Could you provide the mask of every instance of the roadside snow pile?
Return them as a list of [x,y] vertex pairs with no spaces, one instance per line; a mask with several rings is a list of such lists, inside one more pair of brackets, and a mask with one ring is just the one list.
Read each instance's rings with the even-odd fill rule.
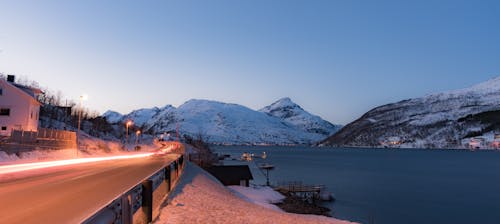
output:
[[233,186],[229,186],[227,187],[235,193],[235,194],[244,199],[255,204],[271,209],[279,211],[283,211],[277,206],[273,204],[281,202],[286,198],[280,193],[273,190],[269,187],[255,187]]
[[7,154],[6,152],[2,151],[0,151],[0,163],[3,162],[10,161],[14,161],[20,159],[14,154]]
[[177,185],[170,194],[168,199],[164,204],[159,217],[155,222],[156,224],[171,223],[246,223],[250,224],[257,223],[281,223],[285,224],[292,223],[329,223],[333,224],[350,223],[350,222],[335,219],[322,216],[293,214],[265,208],[238,197],[235,193],[222,185],[221,183],[208,173],[188,162],[184,171]]

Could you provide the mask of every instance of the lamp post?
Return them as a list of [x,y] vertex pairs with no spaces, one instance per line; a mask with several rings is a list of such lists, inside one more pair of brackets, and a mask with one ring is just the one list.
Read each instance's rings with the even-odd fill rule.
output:
[[77,138],[76,156],[77,158],[78,156],[79,140],[81,124],[81,118],[83,109],[82,105],[82,101],[88,99],[88,96],[86,95],[80,95],[79,106],[78,121]]
[[128,132],[129,126],[130,126],[134,123],[130,120],[129,119],[126,123],[126,144],[128,144]]
[[135,144],[137,145],[138,144],[138,140],[141,133],[140,129],[139,131],[138,129],[136,132],[136,140]]

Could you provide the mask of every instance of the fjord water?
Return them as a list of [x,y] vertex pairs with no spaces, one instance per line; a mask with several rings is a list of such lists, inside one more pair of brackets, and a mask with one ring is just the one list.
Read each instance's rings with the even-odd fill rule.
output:
[[401,223],[500,223],[500,151],[477,151],[473,152],[461,150],[383,149],[320,148],[302,147],[270,147],[227,146],[214,148],[219,154],[229,154],[237,158],[244,152],[259,154],[266,152],[268,156],[264,162],[273,164],[277,168],[270,173],[271,182],[286,181],[302,181],[308,184],[324,184],[334,195],[337,201],[324,203],[324,206],[331,208],[333,217],[364,223],[380,223],[384,224]]

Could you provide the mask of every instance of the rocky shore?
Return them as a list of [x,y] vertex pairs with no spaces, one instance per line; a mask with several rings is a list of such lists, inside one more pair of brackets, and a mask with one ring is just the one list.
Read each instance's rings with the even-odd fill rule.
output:
[[279,192],[282,194],[286,197],[281,203],[274,204],[283,210],[290,213],[303,214],[310,214],[321,215],[329,217],[331,217],[330,211],[331,211],[329,208],[323,207],[316,204],[305,201],[300,197],[284,192]]

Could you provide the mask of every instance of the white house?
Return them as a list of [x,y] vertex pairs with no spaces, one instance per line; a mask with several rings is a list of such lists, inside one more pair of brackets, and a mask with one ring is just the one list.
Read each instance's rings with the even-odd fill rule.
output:
[[38,89],[16,84],[14,76],[8,75],[7,80],[0,78],[0,136],[10,136],[12,130],[37,131],[38,129],[39,113],[41,104],[36,100],[36,96],[42,92]]

